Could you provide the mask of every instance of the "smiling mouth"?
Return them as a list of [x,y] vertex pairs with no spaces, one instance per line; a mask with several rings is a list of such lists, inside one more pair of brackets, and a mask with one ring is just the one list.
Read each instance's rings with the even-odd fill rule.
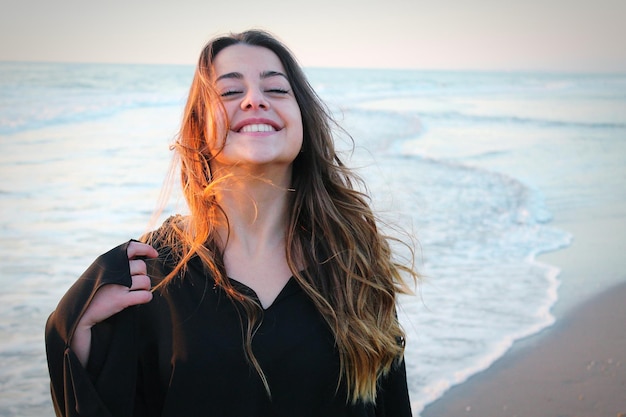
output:
[[272,126],[268,124],[250,124],[242,127],[238,132],[245,133],[267,132],[272,132],[277,130]]

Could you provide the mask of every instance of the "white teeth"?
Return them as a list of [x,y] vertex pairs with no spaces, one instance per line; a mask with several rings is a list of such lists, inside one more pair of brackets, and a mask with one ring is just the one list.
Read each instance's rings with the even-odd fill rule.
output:
[[251,125],[246,125],[240,129],[240,132],[244,133],[255,132],[268,132],[275,131],[274,127],[270,125],[266,124],[249,124]]

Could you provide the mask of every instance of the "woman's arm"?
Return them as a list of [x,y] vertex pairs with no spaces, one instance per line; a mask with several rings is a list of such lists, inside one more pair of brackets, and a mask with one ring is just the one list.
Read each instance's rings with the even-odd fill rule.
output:
[[[124,307],[148,300],[151,296],[148,285],[144,282],[145,264],[139,257],[152,257],[157,255],[156,251],[147,245],[132,241],[117,247],[98,257],[65,294],[46,323],[46,351],[50,376],[52,398],[56,415],[60,417],[76,417],[84,415],[104,417],[131,415],[135,394],[137,359],[137,350],[135,310]],[[92,330],[98,338],[98,350],[92,339]],[[89,362],[89,370],[84,366]],[[92,367],[90,355],[94,360]]]
[[153,258],[159,255],[157,251],[149,245],[133,241],[128,244],[127,252],[132,283],[130,288],[123,285],[113,284],[107,284],[99,288],[92,299],[77,325],[71,340],[71,348],[78,358],[83,367],[87,365],[91,344],[91,328],[96,324],[106,319],[128,307],[149,302],[152,298],[150,278],[146,275],[146,265],[144,261],[136,258],[145,257]]

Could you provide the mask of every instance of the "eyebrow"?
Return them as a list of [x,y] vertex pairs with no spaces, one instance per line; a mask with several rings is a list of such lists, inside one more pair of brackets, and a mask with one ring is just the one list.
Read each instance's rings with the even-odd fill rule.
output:
[[[260,78],[265,79],[273,77],[280,76],[288,80],[287,76],[281,72],[277,71],[269,70],[268,71],[264,71],[260,73]],[[243,79],[244,77],[242,73],[236,72],[230,72],[232,73],[227,73],[219,76],[216,80],[217,81],[224,79]]]

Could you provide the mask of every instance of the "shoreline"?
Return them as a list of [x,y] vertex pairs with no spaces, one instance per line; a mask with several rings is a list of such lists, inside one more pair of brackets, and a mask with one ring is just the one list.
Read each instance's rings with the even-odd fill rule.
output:
[[497,417],[514,416],[523,417],[626,416],[626,306],[626,215],[619,204],[562,213],[562,219],[550,225],[572,233],[573,241],[569,247],[538,256],[538,261],[560,267],[558,299],[551,311],[556,320],[554,324],[536,334],[516,341],[511,349],[484,371],[474,375],[464,382],[451,388],[435,401],[427,405],[421,413],[420,417]]
[[420,417],[451,416],[482,417],[524,416],[535,417],[612,416],[626,416],[626,327],[623,323],[626,312],[626,283],[621,283],[584,303],[550,328],[534,336],[521,340],[506,354],[485,371],[473,376],[466,382],[452,388],[439,399],[425,407]]

